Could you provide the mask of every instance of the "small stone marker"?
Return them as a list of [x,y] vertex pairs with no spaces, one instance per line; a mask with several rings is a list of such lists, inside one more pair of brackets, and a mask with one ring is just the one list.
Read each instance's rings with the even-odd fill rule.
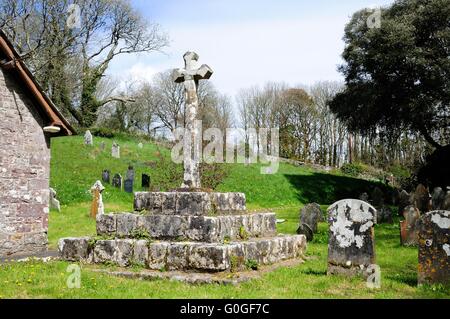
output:
[[142,183],[141,185],[143,189],[147,189],[150,188],[150,176],[146,174],[142,174]]
[[[309,235],[309,230],[313,233],[317,233],[318,226],[318,222],[324,219],[319,205],[315,203],[305,205],[300,212],[300,226],[296,233],[300,234]],[[305,231],[305,227],[301,227],[305,224],[309,226],[305,233],[302,231]],[[313,240],[312,239],[307,240]]]
[[400,221],[400,226],[401,244],[405,246],[412,246],[417,245],[418,241],[417,226],[417,222],[420,217],[420,213],[418,209],[412,205],[405,207],[403,214],[405,220]]
[[96,181],[96,182],[91,188],[91,193],[93,197],[90,214],[92,218],[96,218],[97,214],[104,214],[104,207],[102,199],[102,195],[101,193],[103,192],[104,188],[100,181]]
[[402,190],[399,194],[398,215],[399,214],[401,217],[406,207],[412,205],[411,196],[409,193],[404,190]]
[[84,138],[84,143],[85,145],[92,146],[93,144],[93,137],[90,131],[88,129],[85,133]]
[[433,191],[432,198],[432,210],[439,210],[443,209],[444,204],[446,195],[444,191],[441,187],[435,187]]
[[143,148],[143,144],[141,143],[139,143],[138,146],[139,149],[142,149]]
[[443,209],[446,210],[450,210],[450,187],[447,187],[447,191],[444,202]]
[[102,175],[102,180],[104,183],[108,183],[109,185],[110,181],[110,171],[108,170],[103,170]]
[[437,284],[450,285],[450,211],[439,210],[426,213],[420,219],[418,223],[419,247],[418,284]]
[[122,176],[119,174],[115,174],[112,180],[112,186],[113,186],[117,188],[122,189],[122,185],[123,181]]
[[116,158],[120,158],[120,146],[115,142],[113,142],[112,147],[112,157]]
[[49,189],[50,193],[50,196],[49,205],[51,209],[54,209],[58,211],[59,212],[61,212],[60,203],[56,198],[56,191],[52,188]]
[[133,180],[131,179],[126,179],[124,182],[124,188],[125,192],[130,193],[134,192],[133,191]]
[[424,185],[420,184],[416,187],[416,189],[414,195],[414,203],[415,207],[419,209],[420,213],[424,214],[430,210],[430,196],[428,190]]
[[377,212],[375,208],[369,204],[360,200],[352,199],[345,199],[332,204],[328,209],[329,234],[328,257],[328,274],[344,274],[350,276],[361,274],[368,276],[368,267],[375,263],[375,256],[374,233],[373,227],[376,222],[376,216]]
[[391,209],[386,206],[384,206],[377,210],[377,224],[384,223],[392,224],[393,222],[392,212]]
[[101,142],[100,145],[100,150],[103,151],[105,150],[106,146],[105,142]]
[[361,200],[367,202],[369,201],[369,195],[365,192],[361,194],[359,198]]

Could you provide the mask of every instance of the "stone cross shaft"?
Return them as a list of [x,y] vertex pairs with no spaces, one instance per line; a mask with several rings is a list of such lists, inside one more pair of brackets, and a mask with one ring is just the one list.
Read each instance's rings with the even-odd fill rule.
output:
[[[186,52],[183,56],[185,63],[185,68],[174,69],[172,74],[173,80],[177,83],[184,83],[185,93],[185,106],[186,120],[184,142],[185,140],[184,161],[184,175],[182,188],[201,188],[199,166],[200,162],[198,158],[200,151],[201,143],[195,142],[201,139],[201,130],[196,124],[196,120],[198,109],[198,99],[197,92],[199,80],[209,79],[214,71],[205,63],[196,69],[196,63],[199,58],[198,54],[194,52]],[[194,145],[193,149],[190,145]]]

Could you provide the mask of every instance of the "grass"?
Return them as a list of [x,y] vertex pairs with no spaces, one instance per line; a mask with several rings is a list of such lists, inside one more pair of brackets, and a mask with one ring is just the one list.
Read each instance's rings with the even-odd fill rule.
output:
[[[252,281],[235,286],[205,285],[191,285],[165,280],[143,281],[113,277],[93,272],[88,265],[81,265],[81,289],[68,289],[66,282],[70,274],[66,269],[71,263],[60,261],[47,262],[33,261],[19,263],[13,262],[0,265],[0,298],[256,298],[450,298],[450,292],[441,286],[417,287],[417,248],[401,247],[399,243],[398,219],[393,225],[375,225],[377,263],[381,268],[382,280],[380,289],[368,289],[362,279],[326,275],[327,257],[327,223],[319,223],[319,232],[308,245],[306,263],[290,268],[281,268]],[[122,159],[113,159],[108,155],[113,140],[95,138],[96,146],[103,140],[107,146],[103,153],[97,146],[88,148],[84,146],[82,137],[52,139],[52,167],[51,184],[57,191],[62,204],[62,212],[51,211],[49,219],[49,243],[51,248],[55,248],[60,237],[95,235],[95,221],[89,217],[90,199],[89,189],[100,176],[103,169],[124,174],[129,164],[135,165],[137,180],[134,188],[139,190],[140,174],[144,172],[151,174],[153,184],[167,183],[164,168],[148,164],[158,159],[158,152],[168,157],[168,151],[147,143],[142,150],[137,147],[138,141],[125,137],[117,139],[121,147]],[[339,175],[322,173],[306,167],[296,167],[286,164],[280,164],[280,169],[276,175],[259,175],[259,165],[246,166],[234,164],[229,166],[229,174],[216,189],[223,191],[240,191],[246,193],[249,208],[271,208],[286,222],[278,225],[279,233],[295,233],[298,223],[298,212],[301,206],[309,202],[318,202],[323,209],[336,200],[346,197],[356,197],[361,193],[374,187],[374,183]],[[117,190],[105,184],[104,199],[106,212],[132,210],[132,195]]]

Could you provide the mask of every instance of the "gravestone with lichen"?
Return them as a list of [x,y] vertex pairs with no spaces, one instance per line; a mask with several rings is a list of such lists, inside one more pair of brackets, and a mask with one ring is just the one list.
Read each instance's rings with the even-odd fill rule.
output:
[[[247,265],[264,265],[302,257],[306,247],[306,238],[302,235],[276,235],[276,215],[272,212],[247,212],[245,193],[227,193],[212,192],[201,189],[199,163],[196,157],[184,156],[184,178],[180,188],[170,192],[134,192],[134,212],[126,213],[97,214],[97,235],[111,239],[90,240],[85,238],[65,238],[60,240],[59,248],[62,259],[74,261],[82,260],[92,263],[110,263],[125,267],[137,264],[151,270],[161,270],[194,272],[233,272],[246,269]],[[185,68],[174,70],[174,80],[178,83],[183,83],[185,88],[187,117],[186,124],[187,137],[193,140],[202,134],[195,125],[198,108],[197,88],[199,80],[208,79],[213,71],[206,65],[196,68],[198,56],[195,52],[187,52],[184,56]],[[87,241],[94,244],[87,245]]]
[[426,213],[418,220],[418,231],[419,253],[418,258],[419,262],[418,269],[418,281],[419,285],[424,284],[442,284],[450,287],[450,211],[439,210]]
[[377,220],[376,216],[377,212],[375,208],[369,204],[360,200],[352,199],[345,199],[332,204],[328,209],[329,236],[328,253],[328,274],[342,274],[352,276],[360,274],[366,276],[368,275],[367,271],[370,265],[375,264],[375,246],[374,231],[373,227]]

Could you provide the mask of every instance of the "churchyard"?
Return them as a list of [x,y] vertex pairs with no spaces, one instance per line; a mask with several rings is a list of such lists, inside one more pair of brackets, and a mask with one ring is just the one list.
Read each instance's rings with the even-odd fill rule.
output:
[[[375,231],[376,263],[381,267],[381,287],[377,289],[367,288],[365,280],[359,277],[351,278],[340,275],[327,276],[328,226],[324,221],[318,223],[318,231],[307,245],[305,262],[296,266],[283,267],[264,274],[260,277],[238,285],[202,284],[194,285],[162,279],[148,281],[122,278],[94,272],[95,265],[82,265],[80,290],[67,288],[68,273],[66,268],[73,263],[62,261],[33,261],[4,263],[0,267],[1,298],[182,298],[450,298],[449,290],[439,285],[417,287],[418,248],[400,245],[399,218],[394,211],[394,224],[379,224],[374,227]],[[121,159],[112,158],[110,152],[113,139],[94,137],[94,146],[85,146],[82,136],[57,138],[53,140],[51,186],[56,189],[58,198],[61,202],[61,213],[51,209],[49,221],[49,246],[52,251],[56,249],[59,238],[95,235],[95,221],[89,216],[92,197],[89,190],[97,179],[101,180],[102,171],[106,168],[124,175],[131,163],[135,169],[137,177],[146,171],[151,177],[151,183],[176,187],[178,182],[167,180],[171,178],[160,166],[148,162],[161,160],[161,156],[169,157],[169,150],[148,141],[124,135],[113,138],[121,147]],[[277,233],[295,234],[299,225],[299,209],[309,202],[318,202],[323,212],[337,198],[368,191],[378,183],[345,176],[337,170],[329,173],[306,166],[297,167],[283,162],[275,175],[259,175],[259,165],[244,166],[232,163],[229,173],[217,188],[221,191],[239,190],[247,194],[247,209],[272,209],[279,219],[286,219],[284,223],[277,224]],[[111,212],[132,211],[133,195],[105,183],[105,189],[102,194],[106,213]],[[117,270],[115,265],[101,265],[102,269]],[[135,180],[135,190],[140,191],[140,177]],[[141,268],[133,265],[132,271],[139,272]],[[137,144],[144,144],[142,150]],[[102,142],[106,145],[102,152]]]

